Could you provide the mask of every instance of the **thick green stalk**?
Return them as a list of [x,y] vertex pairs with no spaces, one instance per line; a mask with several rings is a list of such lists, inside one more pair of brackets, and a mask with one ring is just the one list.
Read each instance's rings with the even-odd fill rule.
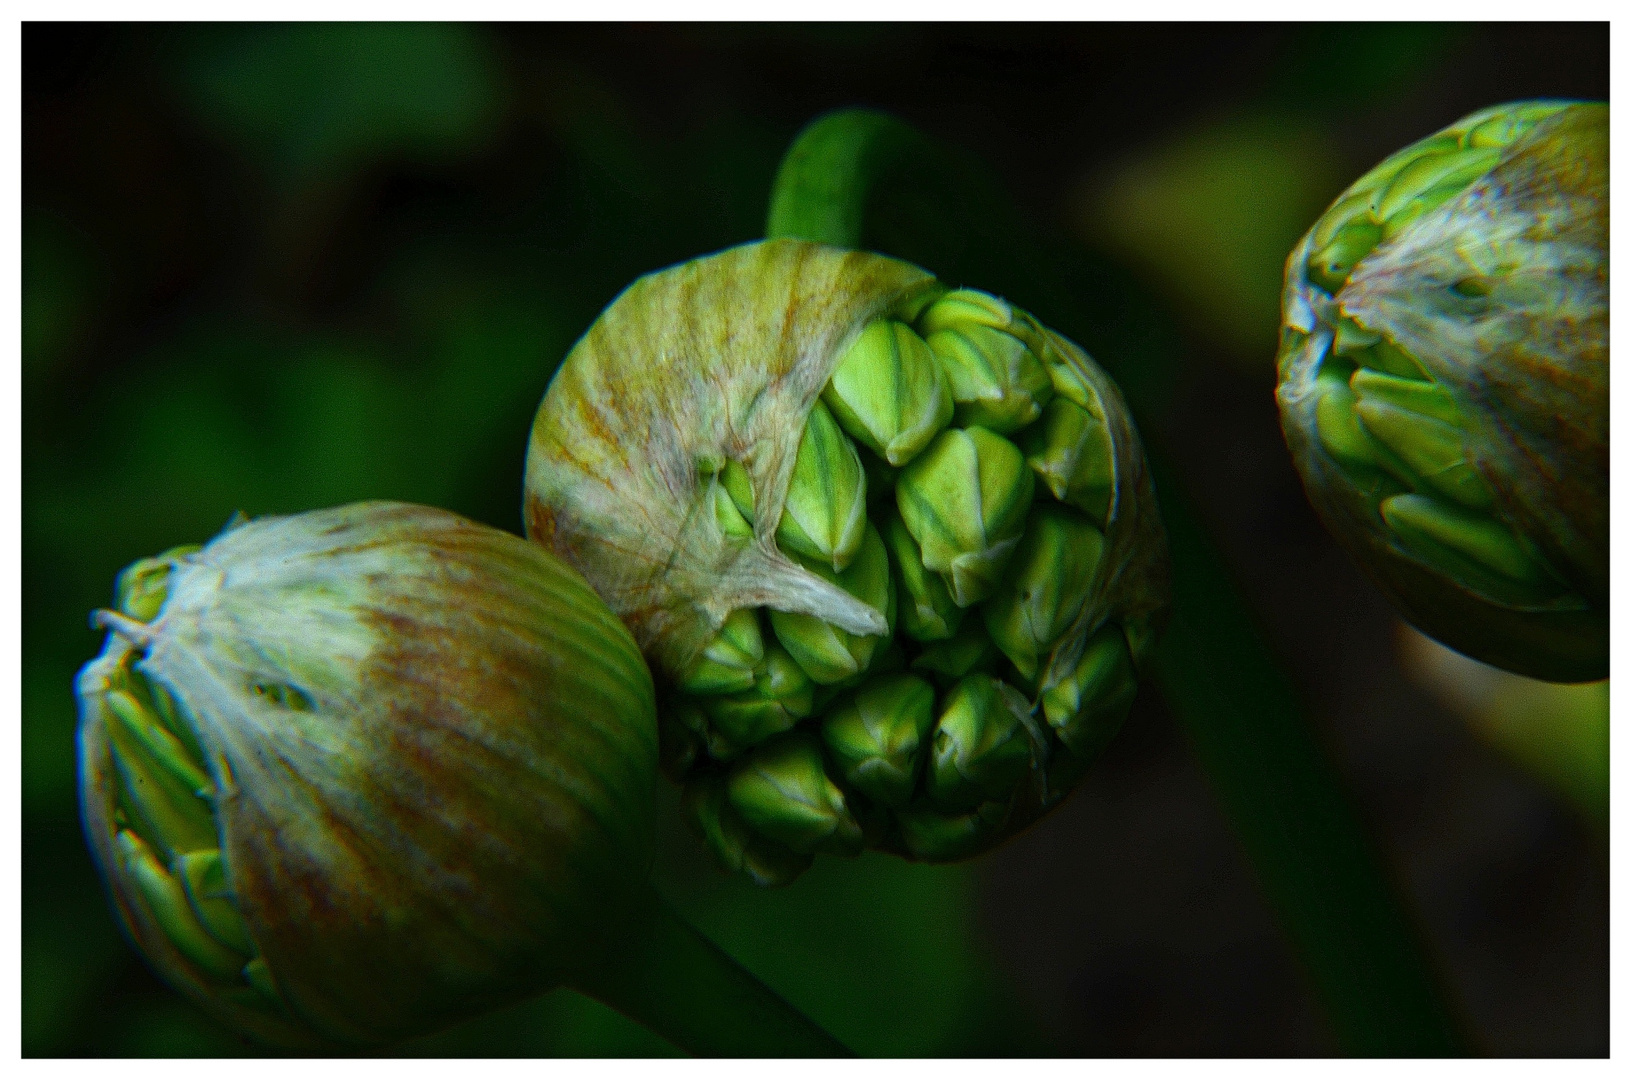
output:
[[1156,652],[1156,676],[1167,704],[1180,723],[1256,869],[1261,884],[1327,1010],[1340,1045],[1351,1054],[1381,1056],[1453,1055],[1463,1051],[1461,1036],[1417,935],[1381,866],[1328,755],[1318,741],[1287,674],[1279,668],[1222,556],[1210,541],[1166,460],[1151,454],[1172,553],[1174,618]]
[[700,1057],[847,1057],[853,1054],[688,924],[653,889],[648,891],[601,957],[574,980],[573,985],[667,1039],[680,1050]]
[[[1427,955],[1288,679],[1255,626],[1251,610],[1153,438],[1154,424],[1141,422],[1172,542],[1175,618],[1157,655],[1156,678],[1215,788],[1346,1052],[1364,1055],[1450,1055],[1463,1050],[1462,1036]],[[878,246],[899,235],[912,250],[880,246],[884,253],[914,259],[933,271],[1009,291],[1047,322],[1084,341],[1093,339],[1073,327],[1073,304],[1000,196],[978,206],[980,195],[996,188],[982,177],[941,177],[916,192],[899,162],[910,160],[960,164],[945,152],[923,153],[927,138],[896,119],[854,109],[818,118],[799,136],[785,158],[773,189],[767,235],[797,237],[843,246]],[[1142,422],[1149,416],[1148,374],[1129,370],[1122,384]],[[985,276],[969,273],[970,263],[987,261]],[[935,239],[934,232],[963,235],[957,240]],[[881,220],[898,212],[903,225]]]

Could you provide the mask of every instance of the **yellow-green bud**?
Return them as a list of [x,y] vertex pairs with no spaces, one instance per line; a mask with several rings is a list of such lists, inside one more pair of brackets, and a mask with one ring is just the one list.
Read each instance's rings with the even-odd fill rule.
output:
[[791,883],[813,863],[813,855],[798,853],[751,828],[730,803],[723,776],[703,776],[686,782],[683,803],[689,817],[716,856],[727,869],[742,874],[760,886],[771,887]]
[[1094,582],[1103,545],[1103,534],[1076,512],[1056,504],[1034,507],[1023,538],[1005,575],[1003,588],[981,609],[992,641],[1003,651],[1028,683],[1036,679],[1041,661],[1081,615]]
[[1103,627],[1087,644],[1068,677],[1041,695],[1045,718],[1065,746],[1081,760],[1091,761],[1121,726],[1136,693],[1137,678],[1124,636],[1116,627]]
[[808,675],[785,649],[774,643],[765,646],[763,659],[755,669],[753,686],[745,691],[725,696],[700,697],[702,708],[713,724],[719,743],[714,753],[721,758],[733,756],[742,749],[791,728],[811,712],[814,686]]
[[1022,447],[1027,461],[1057,500],[1081,509],[1097,524],[1105,522],[1114,493],[1113,454],[1109,453],[1110,437],[1102,419],[1062,395],[1051,401],[1043,412],[1039,422],[1026,432]]
[[691,694],[704,695],[730,694],[746,690],[755,685],[756,670],[764,659],[764,644],[756,612],[747,608],[730,613],[718,633],[693,663],[680,682],[681,688]]
[[725,783],[730,802],[743,819],[759,833],[801,854],[824,852],[853,855],[861,850],[863,839],[859,825],[849,811],[842,791],[826,775],[819,742],[810,733],[793,732],[762,744],[731,771]]
[[845,571],[836,574],[820,563],[806,563],[809,569],[871,607],[885,613],[886,626],[885,635],[855,634],[810,615],[772,611],[769,617],[778,640],[815,683],[831,685],[866,671],[880,642],[887,640],[894,624],[895,602],[887,552],[876,528],[866,521],[864,539],[854,560]]
[[968,810],[983,802],[1001,799],[1030,768],[1033,751],[1027,720],[1031,708],[1023,695],[1007,684],[988,675],[973,674],[958,682],[952,689],[936,725],[927,781],[928,794],[937,806],[949,810]]
[[814,403],[806,421],[775,540],[784,550],[828,563],[835,572],[847,567],[862,545],[866,523],[866,478],[855,447],[844,434],[828,409],[818,401]]
[[882,534],[896,572],[900,621],[903,632],[914,640],[926,642],[943,640],[952,636],[963,622],[964,608],[956,605],[942,577],[924,567],[917,543],[905,526],[893,506],[882,508]]

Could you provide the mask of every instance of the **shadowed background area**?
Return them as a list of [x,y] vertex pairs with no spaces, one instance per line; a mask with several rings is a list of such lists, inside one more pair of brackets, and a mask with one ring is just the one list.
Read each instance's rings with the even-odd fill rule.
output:
[[[130,560],[213,535],[234,511],[277,514],[372,497],[426,502],[517,532],[527,425],[557,363],[604,305],[638,274],[762,235],[770,178],[795,132],[821,111],[856,104],[886,109],[986,163],[1042,235],[1082,266],[1083,343],[1124,384],[1310,713],[1479,1053],[1600,1056],[1608,1051],[1607,686],[1558,688],[1497,675],[1410,634],[1315,520],[1283,445],[1271,394],[1284,255],[1342,187],[1389,152],[1487,104],[1526,97],[1608,97],[1606,26],[1037,26],[29,26],[23,32],[23,1053],[31,1055],[256,1054],[161,985],[121,937],[85,849],[75,808],[73,673],[100,645],[85,619]],[[926,868],[883,856],[823,861],[789,889],[764,893],[717,872],[665,786],[657,881],[680,909],[732,954],[863,1055],[1280,1055],[1336,1052],[1334,1035],[1189,742],[1155,687],[1145,686],[1124,731],[1068,804],[1005,848],[963,865]],[[413,1055],[661,1055],[673,1049],[606,1008],[563,990],[397,1048]]]

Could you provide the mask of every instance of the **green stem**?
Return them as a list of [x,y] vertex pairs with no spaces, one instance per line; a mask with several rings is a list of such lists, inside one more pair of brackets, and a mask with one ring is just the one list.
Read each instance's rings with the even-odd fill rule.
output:
[[683,920],[654,890],[649,889],[600,959],[573,981],[574,987],[637,1021],[689,1054],[706,1057],[847,1057],[853,1054]]
[[[1345,1050],[1355,1054],[1429,1055],[1460,1052],[1462,1035],[1420,941],[1288,679],[1254,621],[1221,556],[1156,444],[1148,446],[1169,532],[1175,591],[1175,621],[1157,651],[1156,678],[1230,818]],[[1051,260],[1038,249],[999,193],[980,205],[980,193],[995,190],[974,165],[968,178],[942,178],[914,195],[901,161],[952,159],[921,153],[927,138],[898,120],[859,110],[818,117],[794,142],[776,178],[767,233],[847,246],[866,246],[918,262],[942,277],[1007,292],[1052,326],[1073,336],[1083,296],[1061,285]],[[1111,371],[1121,380],[1148,442],[1153,358],[1146,344],[1129,346],[1143,364],[1123,363]],[[902,213],[909,250],[890,240],[889,214]],[[924,237],[929,230],[973,237],[960,243]]]
[[1173,562],[1174,618],[1156,652],[1156,675],[1169,708],[1178,719],[1257,872],[1259,881],[1328,1013],[1339,1042],[1349,1053],[1371,1056],[1453,1055],[1464,1052],[1456,1018],[1450,1012],[1421,942],[1344,791],[1341,779],[1304,714],[1291,681],[1277,664],[1231,574],[1163,458],[1152,455],[1152,469],[1162,500]]
[[928,140],[909,125],[886,113],[855,109],[832,114],[808,126],[783,159],[773,186],[766,235],[808,238],[840,246],[860,247],[867,207],[878,182],[927,146]]

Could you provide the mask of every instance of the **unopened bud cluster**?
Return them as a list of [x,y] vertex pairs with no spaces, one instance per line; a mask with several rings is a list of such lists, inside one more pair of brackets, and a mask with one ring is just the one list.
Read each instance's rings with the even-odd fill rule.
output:
[[[847,350],[805,422],[785,503],[773,536],[783,553],[885,615],[885,632],[859,635],[809,615],[764,608],[735,610],[682,677],[663,714],[666,759],[697,825],[722,861],[763,883],[782,883],[799,874],[819,851],[850,856],[872,845],[924,859],[956,859],[990,843],[1008,823],[1010,804],[1036,765],[1051,766],[1053,787],[1069,786],[1119,727],[1137,687],[1131,656],[1119,625],[1102,624],[1065,676],[1042,686],[1055,648],[1078,623],[1094,586],[1115,480],[1114,455],[1101,401],[1058,351],[1057,340],[1023,312],[988,294],[966,289],[946,293],[910,322],[885,317],[868,323]],[[711,502],[722,533],[744,544],[754,535],[755,499],[742,465],[726,461],[717,467]]]
[[[1567,369],[1592,360],[1579,349],[1581,319],[1562,299],[1586,279],[1553,264],[1566,212],[1547,184],[1569,191],[1571,176],[1548,176],[1542,154],[1565,140],[1536,129],[1574,105],[1540,100],[1484,110],[1388,158],[1351,187],[1319,220],[1288,264],[1287,327],[1281,350],[1281,414],[1312,495],[1339,535],[1358,543],[1368,566],[1391,560],[1414,565],[1376,571],[1417,622],[1494,663],[1532,667],[1533,673],[1572,672],[1593,650],[1572,633],[1558,664],[1540,657],[1527,638],[1545,636],[1533,628],[1479,633],[1478,605],[1565,619],[1589,605],[1568,554],[1545,542],[1548,518],[1557,521],[1572,507],[1518,508],[1527,498],[1515,462],[1528,409],[1547,410],[1554,380],[1591,395],[1590,379]],[[1424,572],[1471,599],[1446,608],[1410,575]],[[1535,443],[1554,433],[1582,445],[1556,417],[1541,417]],[[1561,460],[1540,462],[1557,486],[1576,482]],[[1592,417],[1596,401],[1579,410],[1558,399],[1555,414]]]
[[766,885],[792,881],[821,853],[852,856],[871,848],[938,862],[983,852],[1057,805],[1121,725],[1167,602],[1165,541],[1141,447],[1118,391],[1081,349],[1000,298],[972,289],[949,290],[917,267],[878,255],[779,239],[729,250],[640,279],[608,308],[563,363],[535,419],[527,472],[527,533],[574,564],[629,624],[658,677],[663,767],[681,785],[688,815],[724,865]]

